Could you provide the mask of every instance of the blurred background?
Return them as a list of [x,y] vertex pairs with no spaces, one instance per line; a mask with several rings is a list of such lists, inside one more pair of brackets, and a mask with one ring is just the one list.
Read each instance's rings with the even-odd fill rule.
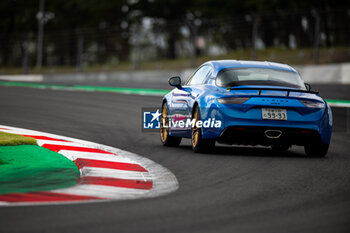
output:
[[45,73],[134,70],[159,70],[192,68],[207,60],[229,58],[233,59],[266,60],[298,65],[336,63],[350,62],[350,1],[310,0],[305,1],[287,0],[247,0],[243,1],[207,0],[117,0],[113,1],[95,0],[1,0],[0,5],[0,74],[31,73]]

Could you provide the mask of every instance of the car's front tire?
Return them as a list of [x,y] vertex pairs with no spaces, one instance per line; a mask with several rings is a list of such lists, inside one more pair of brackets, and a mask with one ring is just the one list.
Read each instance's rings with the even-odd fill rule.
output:
[[329,145],[330,144],[325,144],[321,142],[317,142],[319,143],[314,143],[306,145],[304,147],[305,152],[308,156],[313,157],[325,157],[328,151]]
[[173,147],[178,146],[181,142],[182,138],[180,137],[169,136],[169,123],[168,110],[167,103],[164,103],[162,107],[161,120],[160,135],[160,139],[163,145],[166,146]]
[[197,127],[196,122],[197,124],[197,121],[201,120],[200,114],[200,110],[198,106],[196,106],[194,110],[193,117],[194,120],[195,118],[195,123],[193,128],[192,126],[192,132],[191,136],[192,148],[195,153],[211,153],[215,146],[215,140],[213,139],[203,139],[202,136],[202,132],[201,128]]

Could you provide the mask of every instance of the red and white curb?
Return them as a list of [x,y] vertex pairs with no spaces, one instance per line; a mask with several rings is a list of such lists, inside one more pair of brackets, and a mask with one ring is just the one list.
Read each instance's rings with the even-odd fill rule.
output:
[[1,125],[0,126],[0,131],[33,137],[37,140],[38,145],[56,152],[75,162],[80,171],[80,177],[76,185],[66,188],[47,191],[43,191],[27,193],[13,193],[0,195],[0,206],[23,205],[28,204],[67,203],[86,202],[106,200],[118,200],[154,197],[167,194],[178,189],[178,183],[176,178],[169,170],[154,162],[148,159],[132,153],[112,147],[73,138],[31,130]]

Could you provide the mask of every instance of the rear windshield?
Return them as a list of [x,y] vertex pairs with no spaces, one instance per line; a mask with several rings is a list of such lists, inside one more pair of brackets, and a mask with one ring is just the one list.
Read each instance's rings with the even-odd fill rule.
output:
[[229,87],[247,85],[267,85],[289,87],[296,88],[306,90],[304,83],[298,74],[294,72],[273,69],[257,68],[236,68],[234,69],[226,69],[220,72],[216,80],[216,85],[224,87]]

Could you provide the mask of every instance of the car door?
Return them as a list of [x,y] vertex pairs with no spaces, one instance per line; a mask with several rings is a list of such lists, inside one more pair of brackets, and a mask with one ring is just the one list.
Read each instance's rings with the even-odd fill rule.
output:
[[[195,99],[200,93],[200,86],[207,80],[208,76],[211,71],[211,67],[208,65],[204,65],[197,69],[181,89],[175,89],[172,94],[172,109],[171,118],[174,123],[182,120],[186,122],[188,118],[191,120],[192,109]],[[191,127],[184,127],[178,124],[173,124],[171,129],[173,135],[184,137],[190,137],[191,133]]]

